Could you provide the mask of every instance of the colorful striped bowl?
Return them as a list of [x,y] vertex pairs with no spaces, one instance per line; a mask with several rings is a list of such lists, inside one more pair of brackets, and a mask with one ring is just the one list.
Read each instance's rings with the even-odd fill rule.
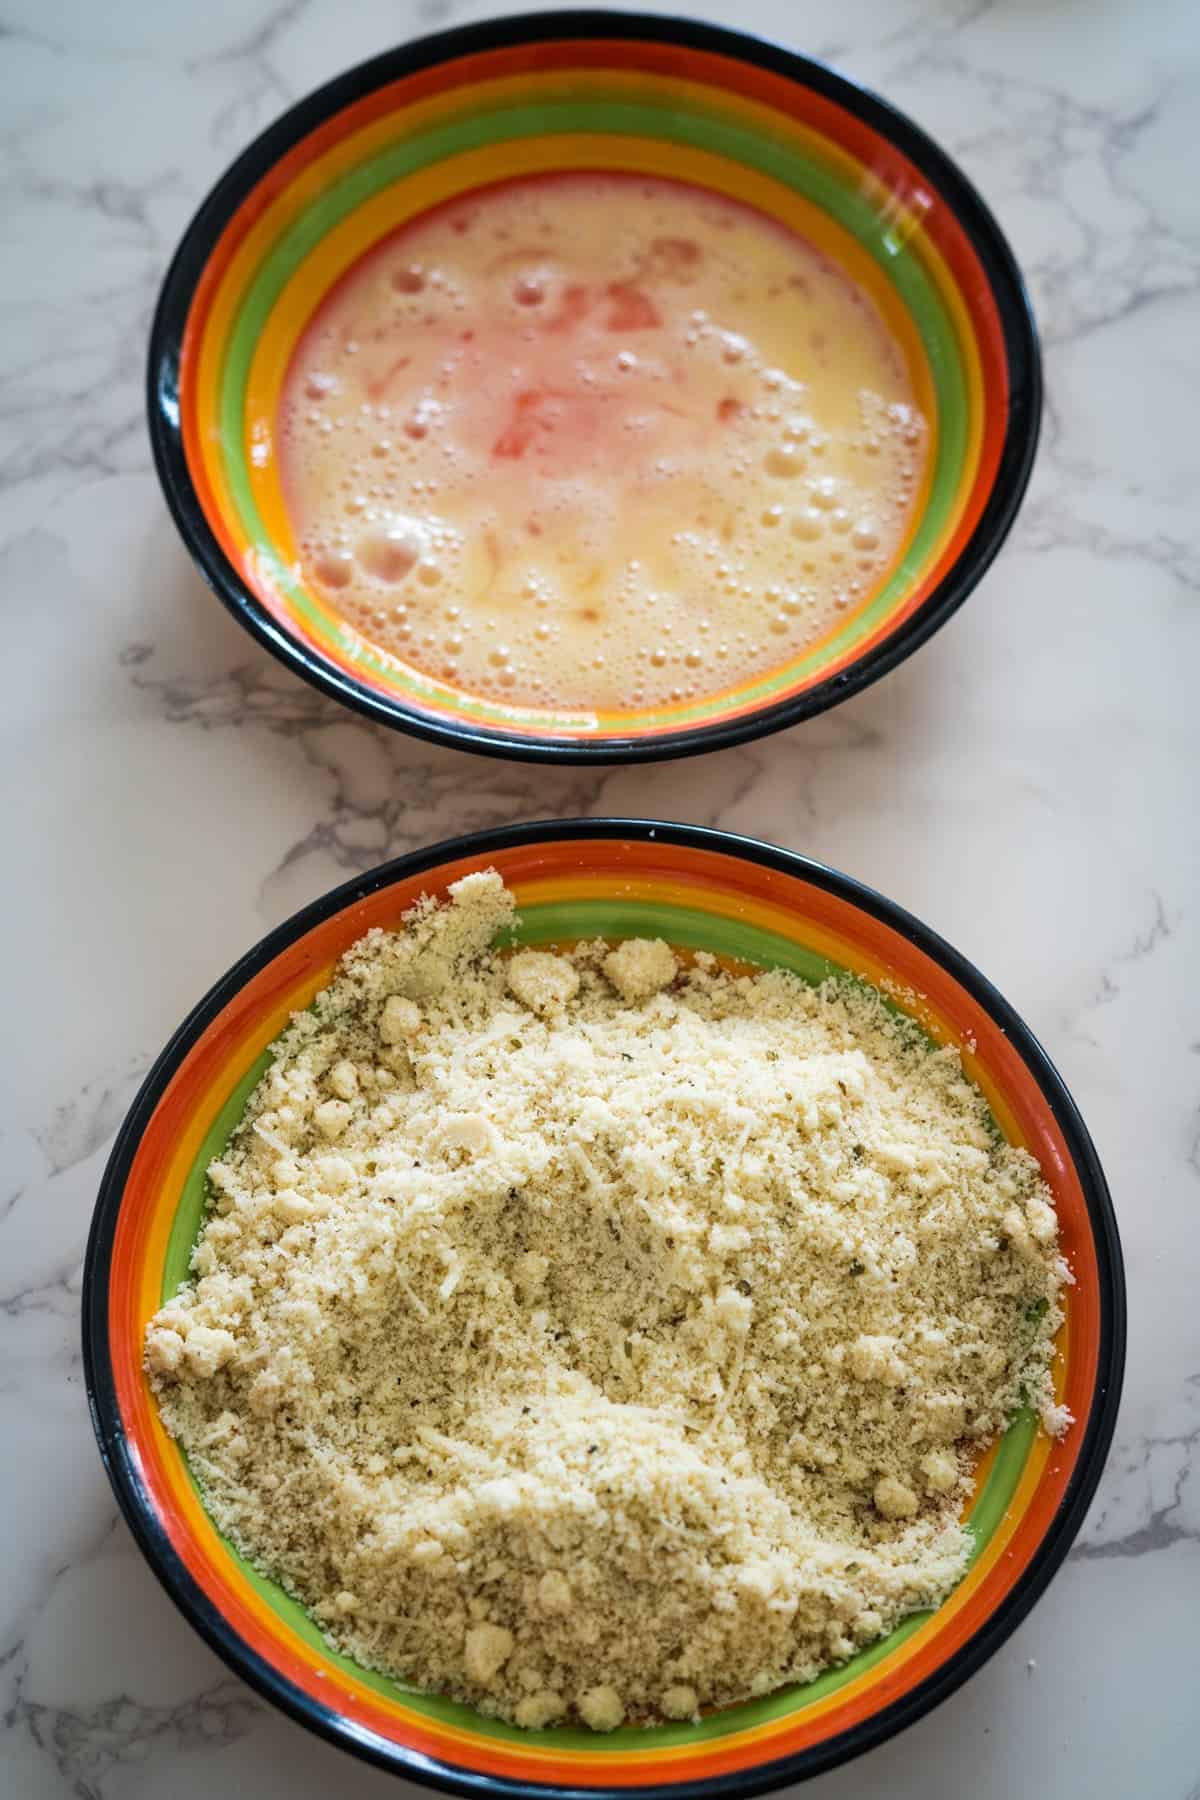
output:
[[[882,101],[818,64],[740,34],[696,23],[606,12],[563,12],[480,23],[410,44],[347,73],[292,109],[241,156],[198,211],[167,274],[152,332],[149,371],[150,426],[159,476],[183,538],[220,599],[277,657],[318,686],[373,718],[435,740],[507,756],[601,761],[660,758],[728,745],[809,717],[875,680],[923,642],[964,600],[998,551],[1020,503],[1034,455],[1040,415],[1040,372],[1034,325],[1014,258],[991,216],[957,168],[925,135]],[[302,330],[335,282],[382,237],[422,210],[479,186],[531,172],[588,167],[644,172],[691,181],[745,200],[814,241],[874,297],[904,348],[931,431],[931,458],[908,538],[877,584],[827,638],[790,663],[704,699],[634,712],[569,712],[501,704],[416,672],[342,621],[303,580],[283,497],[273,438],[281,386]]]
[[[619,820],[532,824],[460,839],[382,867],[303,910],[242,959],[192,1013],[160,1057],[124,1124],[104,1178],[88,1247],[83,1296],[85,1371],[101,1451],[121,1505],[148,1560],[182,1611],[230,1665],[270,1699],[332,1741],[415,1779],[460,1792],[749,1794],[817,1772],[900,1730],[951,1691],[999,1645],[1033,1604],[1065,1556],[1095,1488],[1114,1425],[1124,1358],[1124,1288],[1119,1243],[1104,1179],[1088,1135],[1061,1081],[1021,1020],[970,965],[910,915],[844,876],[770,846],[699,828]],[[181,1453],[164,1432],[141,1368],[145,1322],[185,1277],[203,1206],[205,1165],[227,1140],[282,1024],[328,982],[335,959],[370,926],[392,926],[422,892],[439,893],[470,868],[497,867],[518,896],[520,942],[647,933],[762,964],[784,965],[812,982],[844,969],[884,989],[936,1039],[957,1044],[1007,1138],[1032,1150],[1055,1194],[1065,1250],[1076,1277],[1057,1354],[1056,1387],[1078,1422],[1060,1442],[1046,1438],[1031,1415],[1019,1418],[982,1461],[969,1517],[975,1545],[971,1570],[937,1613],[913,1616],[888,1638],[812,1683],[714,1713],[698,1723],[622,1729],[604,1738],[571,1727],[526,1733],[439,1698],[410,1693],[332,1653],[303,1611],[241,1560],[208,1520]]]

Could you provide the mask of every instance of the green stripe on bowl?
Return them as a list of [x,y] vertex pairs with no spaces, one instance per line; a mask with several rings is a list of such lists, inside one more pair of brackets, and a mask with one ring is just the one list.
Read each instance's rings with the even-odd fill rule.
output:
[[[937,447],[927,503],[910,546],[879,594],[833,640],[739,693],[737,705],[759,704],[837,658],[874,630],[911,589],[954,507],[970,424],[962,352],[953,321],[921,259],[919,236],[899,244],[886,217],[821,159],[728,123],[723,116],[613,100],[554,101],[475,114],[388,147],[333,184],[299,216],[265,256],[241,300],[225,349],[220,382],[219,414],[229,488],[245,532],[261,549],[273,581],[311,631],[332,635],[342,654],[434,710],[447,710],[436,688],[416,674],[401,676],[347,633],[339,620],[326,613],[272,549],[255,503],[243,450],[246,385],[253,354],[281,292],[306,257],[342,219],[388,186],[453,155],[523,138],[571,132],[647,137],[715,153],[774,178],[826,211],[868,252],[889,278],[913,318],[930,367],[937,403]],[[679,712],[641,714],[638,729],[698,723],[728,709],[709,698]],[[453,711],[483,724],[510,727],[523,712],[464,696],[455,699]]]
[[[490,1739],[520,1743],[534,1737],[564,1751],[664,1750],[711,1741],[798,1713],[878,1666],[932,1615],[927,1611],[913,1613],[893,1633],[812,1681],[709,1714],[699,1722],[628,1726],[603,1736],[569,1725],[533,1735],[445,1697],[418,1693],[333,1651],[305,1609],[277,1583],[264,1576],[223,1537],[225,1550],[249,1585],[265,1600],[278,1618],[322,1660],[379,1694],[432,1719]],[[599,937],[660,936],[677,946],[703,949],[767,967],[782,967],[814,986],[833,976],[860,982],[859,976],[791,939],[737,919],[667,904],[599,899],[523,907],[516,926],[496,940],[501,944],[534,944]],[[269,1048],[237,1082],[208,1131],[185,1181],[165,1255],[161,1299],[171,1299],[188,1278],[189,1263],[206,1208],[206,1167],[225,1149],[242,1116],[247,1100],[273,1059]],[[966,1523],[971,1542],[968,1568],[979,1557],[1007,1512],[1037,1434],[1037,1415],[1023,1408],[1002,1438],[989,1475]],[[193,1487],[203,1505],[203,1491],[185,1458]]]

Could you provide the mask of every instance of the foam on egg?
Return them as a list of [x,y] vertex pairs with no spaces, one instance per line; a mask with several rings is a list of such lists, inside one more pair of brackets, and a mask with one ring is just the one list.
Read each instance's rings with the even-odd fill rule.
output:
[[929,438],[901,355],[871,303],[817,251],[750,208],[692,187],[629,176],[583,174],[508,183],[442,207],[404,227],[349,273],[305,333],[290,369],[280,416],[283,479],[308,579],[356,628],[414,667],[480,694],[533,706],[632,708],[687,702],[788,662],[821,637],[881,578],[904,537]]

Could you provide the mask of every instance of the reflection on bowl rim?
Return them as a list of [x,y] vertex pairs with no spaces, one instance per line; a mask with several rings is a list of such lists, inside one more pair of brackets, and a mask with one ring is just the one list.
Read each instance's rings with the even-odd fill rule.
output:
[[[998,226],[971,184],[930,138],[887,103],[827,67],[759,39],[690,20],[613,12],[574,11],[519,16],[464,26],[407,44],[341,75],[293,107],[236,160],[193,218],[165,278],[151,334],[148,380],[149,421],[157,471],[176,523],[201,572],[228,609],[275,657],[328,694],[375,720],[436,742],[515,759],[600,763],[663,759],[729,746],[798,722],[861,690],[907,657],[963,603],[997,554],[1017,513],[1031,470],[1040,424],[1041,374],[1035,326],[1018,267]],[[980,395],[989,462],[971,475],[969,519],[946,549],[917,562],[921,575],[835,656],[802,674],[807,652],[784,670],[741,684],[725,710],[690,725],[653,724],[605,731],[489,721],[505,709],[410,672],[402,679],[427,684],[425,702],[384,689],[369,666],[376,651],[343,623],[327,651],[299,631],[285,604],[285,589],[316,605],[283,561],[253,551],[271,536],[251,536],[240,546],[213,527],[193,473],[192,458],[233,440],[215,411],[204,432],[188,424],[194,380],[180,392],[190,310],[227,228],[284,158],[319,127],[394,82],[477,56],[514,54],[534,43],[576,46],[589,39],[636,45],[646,57],[676,49],[757,80],[781,82],[875,140],[939,196],[941,228],[960,239],[971,262],[975,300],[991,318],[1003,397]],[[928,205],[928,193],[912,188],[918,205]]]
[[[230,1666],[282,1709],[335,1743],[419,1781],[463,1793],[567,1792],[606,1797],[652,1790],[690,1796],[746,1795],[811,1775],[889,1737],[929,1710],[985,1661],[1025,1616],[1067,1554],[1096,1487],[1115,1423],[1124,1361],[1124,1286],[1120,1247],[1107,1187],[1089,1136],[1060,1078],[1027,1027],[973,966],[907,912],[850,878],[766,843],[692,826],[618,819],[549,821],[482,832],[403,857],[346,884],[297,913],[234,965],[181,1026],[148,1076],[119,1134],[102,1182],[85,1261],[83,1300],[85,1377],[101,1452],[120,1505],[148,1562],[183,1613]],[[195,1526],[156,1505],[152,1492],[157,1415],[140,1371],[141,1325],[162,1295],[129,1306],[129,1275],[114,1276],[114,1241],[123,1228],[127,1246],[119,1258],[145,1281],[156,1274],[143,1215],[120,1220],[139,1152],[151,1161],[142,1188],[165,1191],[172,1223],[180,1211],[163,1163],[195,1119],[194,1094],[180,1081],[182,1120],[172,1117],[163,1096],[240,1008],[261,1038],[299,978],[305,992],[326,980],[331,944],[348,942],[367,927],[372,906],[389,918],[427,886],[440,892],[453,869],[507,860],[534,900],[598,892],[607,905],[677,891],[720,924],[790,916],[797,945],[902,988],[905,1005],[930,1028],[964,1038],[969,1069],[972,1039],[984,1047],[975,1071],[1002,1122],[1007,1110],[1042,1140],[1044,1168],[1074,1209],[1074,1254],[1081,1279],[1066,1380],[1081,1415],[1065,1441],[1036,1463],[995,1534],[995,1547],[923,1628],[931,1657],[902,1644],[884,1673],[892,1701],[875,1709],[867,1676],[847,1728],[779,1755],[749,1742],[803,1724],[803,1708],[782,1703],[766,1724],[727,1719],[728,1734],[701,1747],[681,1726],[679,1754],[711,1755],[717,1771],[672,1781],[670,1764],[651,1778],[588,1776],[585,1757],[569,1742],[558,1753],[564,1766],[577,1765],[576,1780],[537,1779],[536,1756],[555,1754],[554,1734],[514,1734],[520,1749],[492,1742],[490,1722],[457,1728],[479,1760],[466,1767],[439,1754],[453,1728],[405,1716],[406,1740],[387,1735],[342,1693],[341,1709],[322,1703],[284,1670],[286,1640],[266,1639],[275,1659],[259,1654],[243,1618],[240,1630],[214,1601],[222,1570],[197,1552],[208,1590],[179,1551],[195,1552]],[[223,1049],[204,1081],[229,1104],[229,1054]],[[238,1081],[247,1077],[246,1027],[239,1023]],[[630,1764],[651,1768],[655,1746],[646,1737],[647,1755],[629,1752]],[[192,1492],[189,1502],[215,1543],[221,1542]],[[137,1394],[135,1411],[120,1407],[121,1386]],[[197,1130],[189,1155],[194,1161],[203,1135]],[[299,1667],[311,1675],[320,1652]],[[850,1709],[854,1686],[836,1703]]]

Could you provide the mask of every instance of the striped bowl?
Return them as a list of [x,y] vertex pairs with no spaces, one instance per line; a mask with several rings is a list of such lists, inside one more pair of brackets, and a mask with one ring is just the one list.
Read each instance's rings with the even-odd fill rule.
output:
[[[911,652],[962,603],[1001,546],[1027,484],[1040,418],[1040,373],[1034,325],[1013,256],[988,211],[956,167],[924,134],[886,104],[819,64],[733,32],[691,22],[606,12],[565,12],[485,22],[412,43],[347,73],[293,108],[238,159],[194,217],[167,275],[151,335],[149,418],[159,476],[183,538],[218,596],[269,649],[300,674],[365,714],[425,737],[502,755],[575,760],[653,759],[723,746],[802,720],[867,685]],[[702,699],[636,711],[571,711],[506,705],[417,672],[343,621],[304,580],[283,496],[274,440],[281,386],[302,331],[335,283],[383,237],[423,210],[481,186],[533,172],[592,167],[688,180],[747,202],[813,241],[873,297],[902,347],[930,430],[930,457],[907,539],[876,583],[827,637],[790,662]]]
[[[1007,1637],[1062,1562],[1094,1490],[1112,1432],[1124,1361],[1124,1288],[1119,1244],[1104,1179],[1088,1135],[1060,1079],[1019,1017],[966,961],[910,915],[844,876],[765,844],[696,828],[619,820],[532,824],[455,840],[377,869],[300,912],[243,958],[185,1021],[151,1072],[120,1133],[101,1188],[87,1254],[83,1301],[85,1368],[100,1448],[121,1505],[148,1560],[182,1611],[236,1671],[293,1716],[338,1744],[412,1778],[459,1792],[616,1795],[638,1789],[692,1796],[749,1794],[817,1772],[898,1731],[951,1691]],[[1050,1441],[1031,1415],[1019,1417],[982,1460],[969,1516],[974,1561],[960,1585],[937,1612],[913,1616],[888,1638],[811,1683],[713,1713],[697,1723],[622,1729],[602,1738],[572,1727],[525,1733],[449,1700],[412,1693],[330,1651],[306,1613],[235,1554],[208,1518],[179,1449],[165,1434],[141,1368],[146,1321],[183,1280],[203,1209],[205,1165],[227,1141],[283,1023],[329,981],[336,958],[371,926],[393,926],[419,896],[490,864],[517,894],[520,942],[646,933],[761,964],[786,966],[812,982],[843,969],[882,988],[937,1041],[956,1043],[1006,1137],[1031,1149],[1055,1195],[1065,1252],[1075,1275],[1054,1368],[1058,1393],[1078,1421],[1061,1441]]]

